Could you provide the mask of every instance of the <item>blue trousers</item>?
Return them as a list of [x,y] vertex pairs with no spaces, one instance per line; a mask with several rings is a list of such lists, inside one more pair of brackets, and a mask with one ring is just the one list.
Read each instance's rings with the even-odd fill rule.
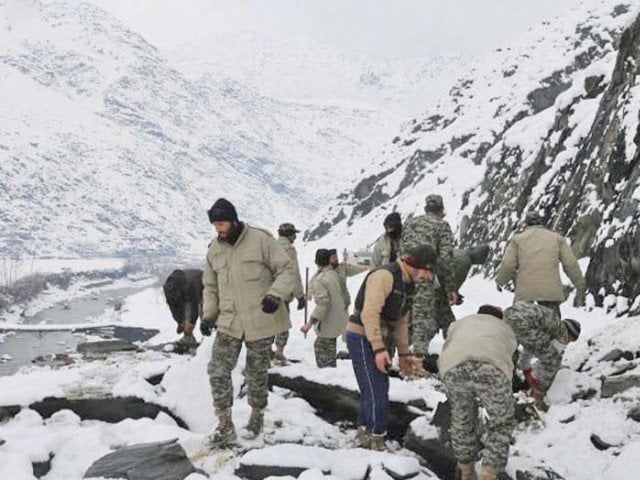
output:
[[365,426],[369,433],[378,434],[386,434],[389,418],[389,376],[380,372],[375,366],[375,357],[371,345],[365,336],[351,332],[347,332],[347,345],[360,392],[360,402],[357,421],[358,426]]

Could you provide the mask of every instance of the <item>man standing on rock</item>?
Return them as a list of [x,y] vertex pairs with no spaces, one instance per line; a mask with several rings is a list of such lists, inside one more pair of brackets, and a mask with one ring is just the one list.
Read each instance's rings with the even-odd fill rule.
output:
[[395,261],[398,256],[402,231],[402,224],[399,212],[391,212],[385,219],[383,223],[385,233],[378,238],[374,245],[371,257],[371,270]]
[[480,457],[480,447],[475,426],[478,416],[478,400],[487,412],[487,436],[482,457],[482,480],[496,480],[507,464],[509,447],[513,430],[515,426],[514,403],[511,387],[514,367],[513,358],[517,343],[514,332],[502,319],[504,314],[500,308],[489,305],[482,305],[476,314],[467,316],[455,322],[450,326],[448,335],[438,362],[439,372],[445,386],[447,396],[451,406],[451,420],[450,433],[452,446],[457,458],[461,480],[476,480],[475,463]]
[[409,353],[408,326],[408,316],[410,295],[413,285],[430,281],[437,257],[435,249],[428,244],[414,247],[397,260],[369,273],[360,288],[355,301],[354,312],[349,318],[347,329],[347,344],[360,392],[360,404],[357,421],[358,425],[357,440],[360,446],[366,447],[376,450],[384,450],[389,412],[389,402],[388,393],[389,387],[388,370],[392,362],[392,353],[397,348],[399,356],[399,365],[402,372],[407,375],[413,374],[416,367],[416,359]]
[[[442,196],[430,193],[425,200],[425,215],[415,217],[407,222],[403,230],[401,246],[402,253],[406,253],[417,245],[428,244],[432,245],[436,251],[438,267],[437,278],[438,284],[442,286],[450,303],[457,304],[457,293],[452,280],[452,270],[454,239],[450,225],[444,219],[445,213]],[[412,340],[413,352],[420,360],[428,353],[428,347],[430,342],[442,326],[436,316],[436,284],[434,279],[416,286],[411,315]]]
[[579,307],[585,305],[586,282],[575,257],[564,237],[553,231],[546,228],[539,214],[535,212],[527,212],[525,219],[525,230],[515,235],[507,247],[495,280],[498,291],[512,279],[515,283],[515,301],[535,302],[552,310],[561,318],[560,305],[566,298],[560,277],[558,266],[559,262],[576,288],[576,295],[574,301],[574,306]]
[[[291,296],[285,300],[285,306],[288,314],[290,311],[290,303],[294,298],[297,299],[297,310],[301,310],[305,308],[306,300],[302,283],[297,256],[297,252],[295,246],[293,245],[296,239],[296,234],[299,232],[292,223],[284,223],[279,226],[278,232],[279,236],[277,241],[283,248],[289,256],[294,264],[295,268],[295,279]],[[288,362],[284,354],[284,349],[288,341],[289,335],[289,330],[276,335],[275,341],[276,349],[274,357],[275,364],[284,365]]]
[[264,414],[268,396],[268,369],[270,365],[270,354],[275,335],[287,331],[291,327],[283,300],[290,297],[295,278],[295,264],[268,231],[252,227],[239,220],[234,206],[227,199],[219,198],[208,211],[209,220],[217,232],[217,237],[209,247],[203,279],[203,316],[200,329],[204,335],[210,335],[213,327],[217,329],[211,360],[208,366],[213,401],[219,425],[209,439],[212,448],[220,448],[232,443],[236,438],[232,417],[233,391],[231,373],[235,367],[242,345],[247,349],[245,375],[248,387],[248,400],[251,407],[251,416],[244,430],[244,436],[252,438],[260,434],[263,428]]
[[316,250],[315,262],[319,269],[313,281],[313,287],[315,307],[311,315],[310,322],[300,328],[305,335],[311,328],[315,327],[316,337],[314,348],[316,363],[319,368],[336,367],[336,338],[344,333],[348,317],[347,309],[345,307],[340,278],[337,273],[329,264],[329,251],[325,249]]
[[518,341],[524,348],[526,354],[535,356],[538,360],[536,377],[527,376],[531,389],[530,393],[534,400],[537,408],[543,411],[547,411],[548,407],[544,400],[547,392],[561,366],[563,353],[567,344],[578,339],[581,329],[580,323],[575,320],[569,319],[560,320],[560,317],[551,310],[541,305],[527,302],[515,302],[513,306],[508,308],[505,312],[506,321],[511,327],[515,333]]

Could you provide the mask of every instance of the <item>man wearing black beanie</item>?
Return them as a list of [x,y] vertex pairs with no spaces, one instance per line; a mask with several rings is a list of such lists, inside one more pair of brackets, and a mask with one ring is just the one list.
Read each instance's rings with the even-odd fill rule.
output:
[[371,260],[371,268],[377,268],[383,265],[387,264],[396,260],[398,254],[402,232],[402,224],[399,212],[391,212],[385,219],[383,223],[385,233],[378,238],[374,245]]
[[289,329],[291,325],[282,301],[291,295],[295,276],[295,268],[291,259],[269,232],[239,222],[235,207],[227,199],[219,198],[208,211],[208,218],[219,236],[209,246],[203,278],[203,310],[201,329],[203,335],[210,335],[213,328],[217,329],[211,360],[208,367],[213,400],[218,423],[216,430],[209,438],[210,447],[219,448],[227,446],[235,441],[236,435],[232,419],[233,390],[231,376],[243,344],[247,348],[246,370],[245,375],[248,386],[248,402],[252,408],[250,419],[243,432],[246,438],[255,438],[263,429],[263,411],[267,404],[268,384],[268,372],[271,348],[275,335]]

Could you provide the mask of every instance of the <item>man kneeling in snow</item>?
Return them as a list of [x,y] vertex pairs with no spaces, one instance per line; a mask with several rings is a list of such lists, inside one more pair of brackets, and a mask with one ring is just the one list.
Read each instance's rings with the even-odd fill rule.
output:
[[174,270],[168,277],[163,286],[164,294],[174,320],[178,323],[177,329],[177,333],[183,333],[183,337],[176,343],[176,352],[181,353],[197,346],[193,331],[198,318],[202,310],[202,298],[203,286],[202,281],[203,271],[196,269],[185,269],[183,270]]
[[553,310],[541,305],[522,301],[517,301],[513,306],[506,309],[505,314],[506,320],[515,333],[518,341],[525,348],[525,353],[538,358],[537,378],[533,379],[528,375],[531,388],[531,395],[534,399],[537,408],[544,411],[549,410],[544,400],[545,396],[561,366],[562,360],[562,355],[567,344],[578,339],[581,330],[580,323],[571,319],[560,320]]

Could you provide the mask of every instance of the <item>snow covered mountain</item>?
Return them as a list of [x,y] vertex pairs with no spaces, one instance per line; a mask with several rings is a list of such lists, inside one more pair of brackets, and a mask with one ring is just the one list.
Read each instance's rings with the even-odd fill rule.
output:
[[272,228],[285,219],[301,220],[327,201],[332,189],[346,187],[345,180],[354,176],[370,145],[397,122],[395,117],[374,108],[339,104],[297,103],[270,99],[216,71],[194,80],[179,71],[159,50],[110,14],[89,3],[77,0],[0,1],[0,18],[4,19],[0,35],[0,98],[3,114],[0,124],[0,247],[4,251],[16,248],[41,255],[68,252],[87,254],[129,254],[137,252],[168,252],[195,246],[199,249],[211,234],[204,212],[216,197],[224,195],[235,201],[243,218]]
[[370,243],[379,235],[383,217],[394,209],[407,216],[421,212],[425,194],[436,192],[444,196],[449,221],[456,229],[462,245],[489,243],[493,248],[493,267],[526,210],[537,208],[554,227],[571,238],[577,255],[591,258],[586,276],[596,304],[617,308],[619,313],[640,311],[640,240],[638,224],[640,217],[639,95],[638,72],[640,45],[640,20],[638,7],[627,1],[575,1],[570,15],[543,22],[522,35],[519,41],[477,61],[435,108],[407,123],[398,135],[391,136],[374,167],[366,170],[305,235],[306,241],[340,242],[349,248],[356,248],[365,231]]

